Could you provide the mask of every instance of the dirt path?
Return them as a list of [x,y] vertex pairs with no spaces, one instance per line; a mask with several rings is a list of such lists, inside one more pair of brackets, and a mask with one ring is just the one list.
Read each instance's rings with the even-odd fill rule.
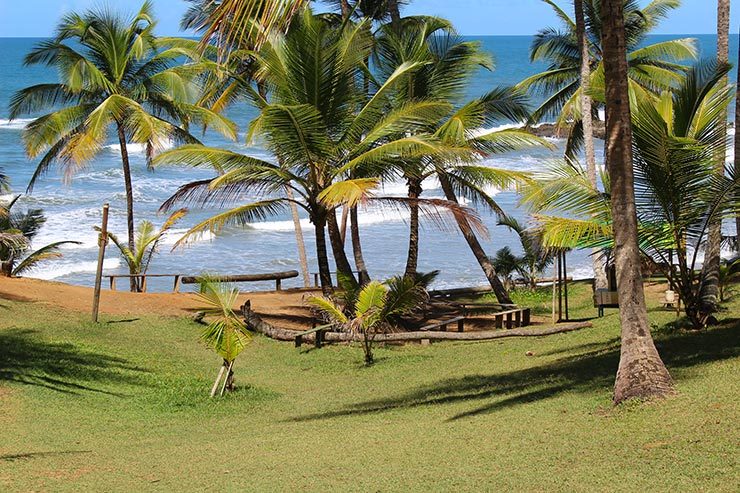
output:
[[[0,277],[0,299],[25,302],[38,303],[76,312],[91,312],[93,293],[92,288],[27,278],[10,278]],[[169,316],[188,316],[197,311],[202,304],[194,293],[132,293],[124,291],[112,291],[103,289],[101,293],[100,313],[110,315],[131,315],[154,314]],[[310,316],[304,306],[303,299],[309,293],[305,291],[290,290],[277,292],[243,293],[239,299],[239,307],[247,299],[251,299],[253,308],[268,320],[280,320],[281,325],[291,328],[304,328],[310,325]]]

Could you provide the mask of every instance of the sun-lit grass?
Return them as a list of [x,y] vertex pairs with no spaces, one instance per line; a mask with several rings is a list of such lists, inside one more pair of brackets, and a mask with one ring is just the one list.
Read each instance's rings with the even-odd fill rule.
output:
[[[319,350],[302,350],[258,336],[236,362],[236,381],[241,390],[225,398],[212,400],[206,397],[221,360],[198,343],[200,327],[189,320],[151,317],[129,320],[108,317],[103,325],[92,325],[85,314],[70,314],[31,304],[0,301],[0,490],[5,491],[256,491],[506,491],[735,491],[738,483],[739,323],[740,301],[729,302],[723,325],[699,334],[663,329],[676,316],[651,304],[651,317],[660,349],[677,383],[679,396],[663,402],[628,405],[615,411],[609,403],[618,357],[618,318],[612,309],[590,329],[536,339],[507,339],[490,342],[379,347],[375,367],[363,368],[361,348],[336,345]],[[587,288],[576,286],[572,298],[572,317],[595,316]]]

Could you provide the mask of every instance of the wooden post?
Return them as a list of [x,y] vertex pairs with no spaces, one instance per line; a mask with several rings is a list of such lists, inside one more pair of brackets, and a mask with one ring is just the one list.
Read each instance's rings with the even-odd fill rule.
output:
[[556,287],[557,271],[557,267],[555,264],[553,267],[552,290],[552,323],[557,323],[556,314]]
[[181,275],[177,274],[174,277],[173,293],[179,293],[180,283],[180,276]]
[[141,280],[141,284],[142,292],[144,292],[144,294],[147,290],[147,275],[143,274],[145,275],[140,276]]
[[458,332],[464,332],[464,318],[458,321]]
[[564,293],[565,315],[565,320],[568,321],[569,319],[568,295],[568,278],[567,269],[566,254],[566,250],[563,253],[563,266],[564,288]]
[[107,230],[109,207],[108,203],[103,205],[102,221],[101,230],[99,238],[99,251],[94,290],[92,314],[92,321],[97,324],[98,321],[99,307],[103,265],[105,253],[105,249],[107,242]]
[[280,291],[281,289],[281,280],[279,279],[277,279],[275,280],[276,284],[276,291]]
[[116,277],[114,276],[110,276],[110,289],[111,291],[115,291],[116,289]]
[[557,288],[558,306],[558,310],[557,321],[559,322],[563,320],[563,315],[562,282],[562,252],[558,252],[557,259]]

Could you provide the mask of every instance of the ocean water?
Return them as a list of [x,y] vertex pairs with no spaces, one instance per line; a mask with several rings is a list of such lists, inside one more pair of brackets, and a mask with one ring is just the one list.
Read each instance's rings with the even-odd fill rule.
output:
[[[118,148],[112,141],[100,154],[70,180],[53,170],[39,181],[31,194],[24,194],[17,205],[23,208],[43,208],[48,219],[34,243],[36,248],[54,241],[75,240],[82,244],[63,247],[63,258],[47,262],[27,276],[85,285],[93,285],[97,254],[95,226],[100,224],[102,203],[109,202],[111,207],[109,229],[123,237],[125,233],[125,200]],[[300,269],[292,221],[287,214],[242,228],[227,229],[217,236],[207,235],[197,242],[173,251],[172,246],[188,227],[216,212],[216,208],[203,209],[191,208],[189,213],[162,242],[159,254],[153,259],[149,272],[193,274],[206,273],[241,274]],[[20,134],[28,120],[8,121],[8,103],[14,92],[30,85],[56,81],[56,72],[43,66],[23,67],[22,58],[39,39],[19,38],[0,38],[0,141],[0,166],[11,179],[13,194],[23,194],[39,160],[26,157]],[[406,258],[408,228],[405,215],[399,212],[369,208],[360,212],[361,233],[366,261],[372,277],[383,279],[403,272]],[[441,270],[435,287],[455,287],[485,284],[485,278],[462,237],[455,229],[441,231],[422,221],[419,267],[420,271]],[[132,145],[131,152],[136,221],[147,218],[159,226],[166,218],[157,212],[161,204],[183,183],[213,176],[209,171],[173,166],[147,171],[142,149]],[[531,38],[526,36],[476,37],[496,59],[496,71],[480,71],[470,85],[468,96],[479,96],[497,85],[511,85],[543,69],[543,65],[529,63],[528,50]],[[562,152],[534,148],[493,157],[484,163],[489,166],[526,171],[541,170],[550,162],[559,158]],[[207,134],[201,138],[206,144],[219,145],[269,159],[269,154],[261,148],[248,148],[243,142],[243,132],[256,111],[245,105],[239,105],[228,113],[240,126],[241,140],[230,143],[217,135]],[[491,234],[481,242],[490,256],[505,245],[520,252],[518,240],[507,228],[496,226],[496,217],[482,210],[481,216]],[[590,277],[592,273],[587,252],[576,251],[569,254],[569,273],[576,278]],[[490,190],[506,212],[526,222],[527,212],[518,206],[516,193]],[[104,274],[126,273],[127,269],[114,248],[107,249]],[[302,222],[311,271],[317,272],[313,229],[305,217]],[[424,197],[443,197],[438,184],[431,180],[424,184]],[[172,281],[153,278],[149,283],[149,290],[168,291]],[[710,54],[714,51],[715,37],[698,36],[703,52]],[[387,183],[384,194],[405,195],[404,183]],[[272,283],[253,283],[240,286],[246,290],[268,289]],[[284,286],[300,286],[300,278],[286,281]],[[603,144],[597,140],[597,157],[603,154]],[[669,38],[656,35],[651,42]],[[563,141],[552,140],[560,149]],[[736,43],[730,51],[738,52]]]

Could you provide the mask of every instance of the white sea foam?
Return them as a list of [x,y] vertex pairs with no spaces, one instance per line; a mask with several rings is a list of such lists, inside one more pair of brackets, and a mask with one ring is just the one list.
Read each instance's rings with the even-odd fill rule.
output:
[[[129,154],[144,154],[146,151],[146,145],[139,143],[127,143],[126,147]],[[174,142],[170,141],[166,141],[158,148],[154,150],[157,152],[161,152],[161,151],[170,149],[174,147]],[[112,144],[104,146],[108,150],[120,153],[121,149],[121,144]]]
[[[189,230],[186,228],[176,228],[168,231],[162,238],[159,243],[162,246],[172,246]],[[212,241],[217,235],[207,231],[198,237],[194,237],[189,241],[192,243]]]
[[[26,277],[48,280],[55,279],[72,274],[80,273],[95,272],[97,265],[97,261],[67,261],[61,260],[59,261],[51,261],[41,265],[32,271]],[[104,270],[116,269],[121,265],[121,261],[119,257],[109,258],[104,260],[103,265]]]
[[22,119],[18,119],[12,120],[4,119],[0,119],[0,130],[22,130],[26,127],[28,123],[32,122],[35,119],[29,118]]

